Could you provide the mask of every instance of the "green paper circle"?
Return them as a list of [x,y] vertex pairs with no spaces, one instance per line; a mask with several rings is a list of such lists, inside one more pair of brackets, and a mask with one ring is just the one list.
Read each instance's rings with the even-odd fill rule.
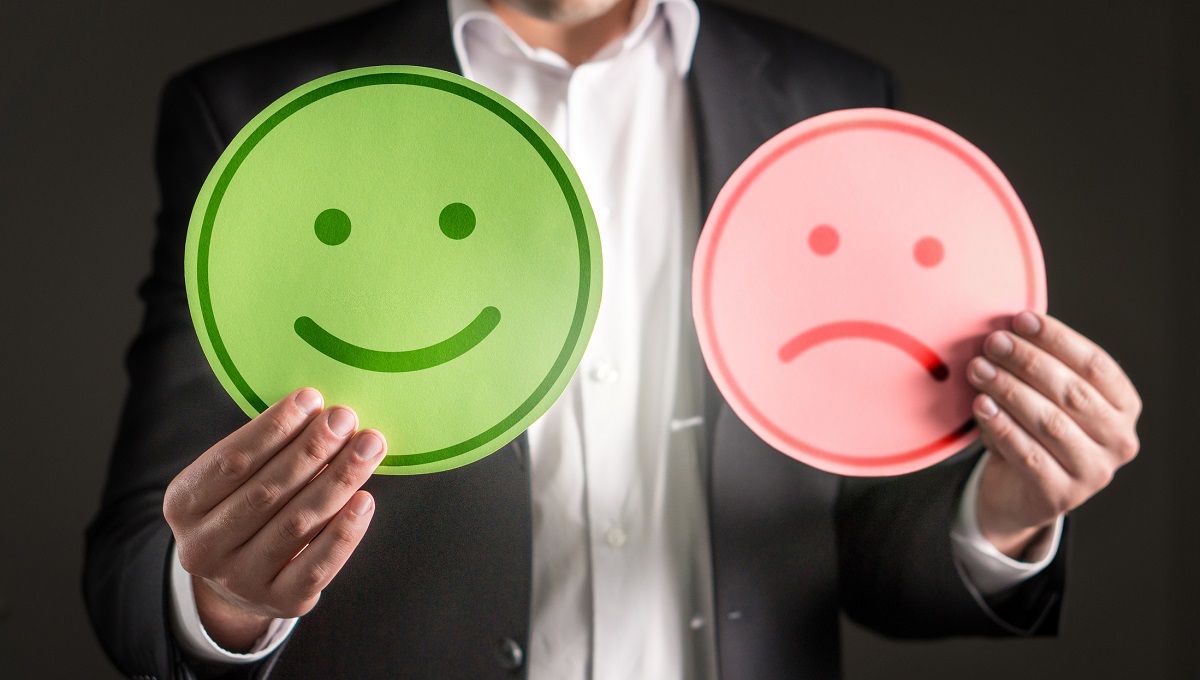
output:
[[541,416],[560,395],[580,362],[599,309],[602,253],[594,216],[578,175],[549,133],[510,101],[460,76],[425,68],[385,66],[338,72],[295,89],[261,112],[235,137],[204,182],[191,217],[185,252],[185,276],[191,313],[203,350],[224,388],[252,416],[304,384],[321,390],[328,404],[347,404],[359,413],[361,426],[378,428],[388,437],[389,451],[378,471],[389,475],[434,472],[465,465],[500,448]]

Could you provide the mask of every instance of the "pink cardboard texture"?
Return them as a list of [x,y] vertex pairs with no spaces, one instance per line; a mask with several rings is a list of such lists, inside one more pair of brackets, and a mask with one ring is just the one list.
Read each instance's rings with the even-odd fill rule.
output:
[[1026,309],[1046,311],[1047,297],[1043,256],[1028,214],[1006,178],[985,154],[949,129],[918,116],[884,109],[852,109],[825,114],[799,123],[766,142],[741,165],[720,192],[698,244],[693,273],[693,310],[703,356],[720,390],[739,417],[770,445],[804,463],[838,474],[862,476],[895,475],[915,471],[945,459],[978,438],[970,409],[975,393],[965,379],[966,362],[979,353],[984,335],[1007,325],[1009,316]]

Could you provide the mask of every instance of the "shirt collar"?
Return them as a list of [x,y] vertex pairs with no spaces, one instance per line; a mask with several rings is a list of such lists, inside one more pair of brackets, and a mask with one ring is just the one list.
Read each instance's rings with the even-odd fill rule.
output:
[[[615,43],[601,50],[598,56],[602,58],[631,48],[641,41],[660,11],[667,23],[676,66],[680,75],[686,74],[690,68],[700,21],[698,8],[693,0],[638,0],[633,13],[640,17],[628,33]],[[465,27],[471,22],[478,21],[488,22],[499,28],[528,59],[535,59],[538,50],[534,50],[518,36],[492,12],[486,0],[448,0],[448,4],[454,48],[459,62],[466,74],[470,71],[463,35]]]

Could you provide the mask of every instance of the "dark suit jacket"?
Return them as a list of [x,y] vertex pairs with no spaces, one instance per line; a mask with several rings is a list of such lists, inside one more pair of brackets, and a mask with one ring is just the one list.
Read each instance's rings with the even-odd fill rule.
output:
[[[516,650],[527,645],[531,583],[531,497],[528,450],[524,435],[478,463],[444,473],[412,477],[377,476],[366,485],[379,501],[372,528],[351,560],[281,651],[262,663],[230,669],[206,667],[186,658],[171,638],[166,590],[171,533],[162,516],[163,489],[185,465],[247,420],[215,380],[196,340],[186,303],[182,269],[184,238],[190,210],[204,178],[233,135],[266,105],[296,86],[338,70],[377,64],[418,64],[457,72],[444,0],[398,3],[337,23],[212,60],[171,80],[163,97],[156,153],[162,200],[152,271],[140,289],[146,308],[143,326],[127,356],[131,383],[100,511],[88,531],[85,591],[94,628],[113,661],[127,673],[160,678],[214,675],[333,678],[498,678],[524,675]],[[715,396],[709,410],[712,438],[708,472],[719,666],[723,679],[830,678],[839,676],[838,609],[883,634],[915,638],[960,634],[1048,634],[1056,629],[1064,559],[1001,601],[986,603],[959,575],[951,557],[949,528],[974,457],[968,453],[923,472],[892,479],[843,479],[808,467],[769,449]],[[702,21],[690,78],[705,213],[731,172],[763,141],[799,120],[834,109],[893,104],[892,80],[881,67],[810,36],[714,5],[701,4]]]

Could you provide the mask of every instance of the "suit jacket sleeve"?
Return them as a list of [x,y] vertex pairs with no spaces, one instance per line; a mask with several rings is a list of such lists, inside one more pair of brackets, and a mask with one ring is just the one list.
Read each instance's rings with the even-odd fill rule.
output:
[[[216,441],[246,422],[246,417],[223,391],[207,363],[195,335],[187,305],[182,266],[187,223],[198,190],[224,147],[200,92],[186,75],[169,82],[163,95],[156,146],[156,166],[162,201],[150,275],[139,288],[145,307],[143,324],[126,357],[130,384],[99,512],[88,529],[84,584],[87,608],[95,631],[114,665],[132,676],[164,678],[193,677],[200,666],[188,664],[175,644],[170,629],[167,592],[172,535],[162,513],[163,491],[174,476]],[[227,677],[251,675],[263,665],[206,669]]]
[[985,599],[953,560],[950,532],[967,479],[976,464],[981,448],[974,446],[946,462],[913,474],[890,478],[851,478],[845,479],[835,508],[842,607],[854,620],[888,636],[907,638],[926,638],[953,635],[1055,635],[1065,577],[1066,543],[1064,539],[1054,560],[1042,573],[1004,593]]

